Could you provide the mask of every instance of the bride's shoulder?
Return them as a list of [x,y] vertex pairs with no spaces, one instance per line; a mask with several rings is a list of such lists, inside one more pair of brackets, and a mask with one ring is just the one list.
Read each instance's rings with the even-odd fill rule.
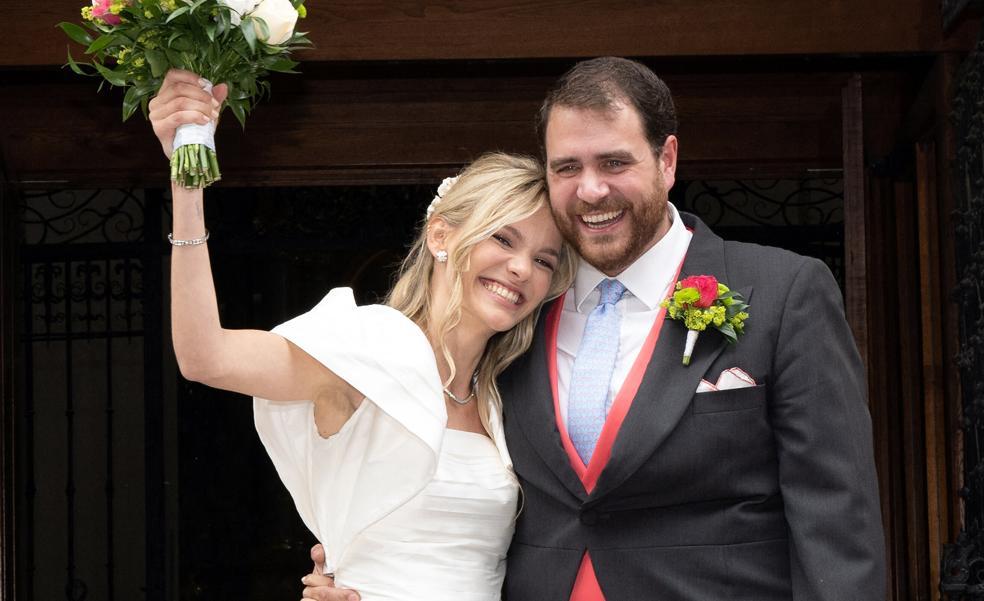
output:
[[295,327],[300,326],[305,329],[351,337],[350,342],[360,342],[375,341],[386,347],[411,347],[415,350],[430,349],[430,344],[419,326],[398,310],[383,304],[357,305],[352,288],[346,287],[332,288],[310,311],[287,323],[298,322]]
[[404,328],[412,328],[421,333],[418,326],[401,312],[387,305],[381,304],[357,304],[355,298],[353,290],[348,287],[338,287],[330,290],[312,310],[312,312],[339,314],[349,318],[379,322],[383,322],[389,325]]

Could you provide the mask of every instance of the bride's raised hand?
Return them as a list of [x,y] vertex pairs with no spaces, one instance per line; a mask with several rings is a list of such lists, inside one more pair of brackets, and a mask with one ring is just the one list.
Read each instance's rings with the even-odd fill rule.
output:
[[176,130],[179,125],[191,123],[204,124],[211,119],[217,119],[223,102],[228,94],[228,86],[224,84],[214,85],[211,94],[203,90],[199,82],[200,76],[190,71],[171,69],[166,74],[158,94],[148,103],[149,115],[153,130],[159,141],[166,156],[170,159],[173,149],[173,142]]

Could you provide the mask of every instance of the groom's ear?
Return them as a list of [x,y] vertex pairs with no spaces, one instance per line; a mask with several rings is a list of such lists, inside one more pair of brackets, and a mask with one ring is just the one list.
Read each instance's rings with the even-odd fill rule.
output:
[[664,183],[667,189],[671,188],[675,181],[675,172],[678,160],[678,140],[676,136],[671,134],[667,136],[657,160]]
[[433,217],[428,224],[426,237],[428,249],[433,257],[440,250],[447,250],[448,242],[448,238],[452,230],[451,226],[441,217]]

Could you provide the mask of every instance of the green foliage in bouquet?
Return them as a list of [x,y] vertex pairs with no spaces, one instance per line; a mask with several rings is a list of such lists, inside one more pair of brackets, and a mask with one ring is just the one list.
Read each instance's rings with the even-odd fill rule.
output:
[[[147,118],[149,101],[160,87],[169,68],[193,71],[212,82],[230,84],[230,92],[226,104],[244,128],[246,116],[262,96],[269,96],[270,83],[261,79],[272,72],[293,73],[298,63],[289,58],[292,51],[311,45],[305,33],[294,31],[293,23],[273,22],[282,15],[260,10],[265,3],[287,5],[293,19],[306,16],[303,0],[92,0],[92,5],[82,8],[82,26],[64,21],[58,25],[72,40],[84,46],[92,62],[75,61],[69,50],[67,64],[76,74],[99,77],[111,85],[126,88],[121,115],[126,121],[139,107]],[[220,177],[212,149],[181,147],[172,155],[172,175],[189,187],[204,187]]]

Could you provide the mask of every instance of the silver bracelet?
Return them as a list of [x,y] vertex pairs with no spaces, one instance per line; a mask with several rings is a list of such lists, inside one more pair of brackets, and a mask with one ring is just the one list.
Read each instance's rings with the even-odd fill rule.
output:
[[202,237],[193,239],[183,240],[174,238],[172,233],[168,234],[167,238],[170,244],[177,247],[182,246],[194,246],[204,244],[209,238],[209,233],[207,229],[205,233]]

